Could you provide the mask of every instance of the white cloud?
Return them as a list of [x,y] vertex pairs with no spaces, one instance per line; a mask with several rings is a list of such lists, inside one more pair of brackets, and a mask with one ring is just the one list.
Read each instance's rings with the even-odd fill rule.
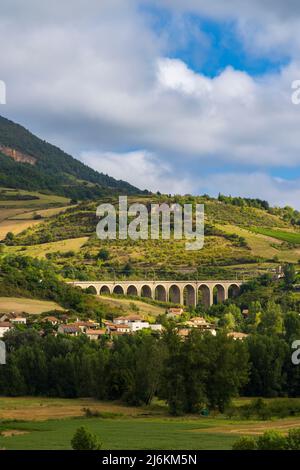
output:
[[106,174],[106,173],[118,179],[125,180],[137,187],[150,190],[154,192],[160,191],[165,193],[178,194],[193,193],[196,189],[196,185],[187,177],[180,177],[176,176],[176,171],[155,156],[146,151],[141,150],[127,153],[97,152],[90,151],[81,153],[81,160],[93,167]]
[[208,96],[212,91],[211,81],[202,75],[194,73],[193,71],[189,69],[185,63],[180,60],[164,58],[160,58],[157,63],[158,67],[157,78],[161,86],[167,89],[176,90],[189,95],[195,95],[199,98]]
[[[90,0],[88,8],[83,0],[72,1],[72,22],[70,18],[70,4],[64,0],[44,4],[36,0],[3,0],[1,6],[0,31],[1,79],[6,81],[8,104],[2,111],[78,156],[82,154],[87,163],[118,178],[125,179],[140,187],[170,192],[195,192],[206,183],[200,177],[209,166],[225,171],[230,164],[238,169],[238,175],[228,187],[237,190],[242,181],[254,196],[260,191],[254,177],[252,186],[246,185],[244,172],[251,168],[250,174],[266,174],[264,193],[270,187],[270,198],[295,199],[297,189],[286,182],[282,185],[266,175],[273,167],[289,166],[296,167],[300,162],[300,107],[291,104],[291,82],[300,78],[300,65],[296,58],[279,73],[255,78],[244,72],[228,67],[213,78],[194,72],[184,61],[167,57],[166,35],[159,37],[152,29],[138,7],[142,2],[135,0]],[[246,2],[237,0],[208,2],[203,0],[162,0],[163,4],[180,9],[197,11],[215,19],[234,18],[241,34],[247,32],[244,41],[247,48],[258,48],[260,53],[274,47],[287,51],[289,47],[300,52],[300,41],[298,31],[300,13],[299,2],[260,1]],[[215,179],[215,184],[225,184],[229,177],[226,173],[223,180]],[[124,153],[124,149],[146,149],[136,152]],[[291,5],[295,15],[289,14]],[[200,36],[201,48],[204,40]]]
[[123,179],[142,189],[146,188],[154,192],[158,191],[173,194],[202,194],[207,193],[217,196],[219,192],[229,195],[245,197],[257,197],[267,201],[276,206],[290,205],[300,210],[300,179],[289,180],[271,176],[266,173],[258,171],[252,172],[230,172],[211,174],[204,176],[192,174],[179,174],[173,166],[164,163],[156,156],[146,151],[141,150],[132,152],[120,153],[90,151],[81,153],[81,160],[91,166],[118,179]]

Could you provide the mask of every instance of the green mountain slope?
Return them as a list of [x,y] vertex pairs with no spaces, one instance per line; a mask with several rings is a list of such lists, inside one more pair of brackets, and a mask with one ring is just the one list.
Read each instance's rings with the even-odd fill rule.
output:
[[23,127],[0,116],[0,186],[19,189],[44,191],[76,199],[91,199],[116,192],[128,194],[141,193],[138,189],[123,181],[118,181],[113,178],[92,169],[67,154],[57,147],[46,142],[37,137]]

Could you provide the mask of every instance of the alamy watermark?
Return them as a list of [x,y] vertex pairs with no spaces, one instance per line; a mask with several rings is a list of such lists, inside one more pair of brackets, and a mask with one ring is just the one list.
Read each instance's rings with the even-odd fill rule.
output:
[[156,204],[147,205],[139,203],[131,204],[128,208],[128,200],[127,196],[120,196],[118,209],[112,204],[106,203],[99,205],[96,212],[97,217],[101,218],[97,226],[96,232],[99,239],[103,240],[108,239],[114,240],[116,239],[125,240],[129,238],[133,240],[145,240],[149,239],[156,240],[160,239],[169,240],[172,236],[176,240],[186,239],[185,246],[186,250],[198,250],[203,248],[204,244],[204,204],[195,204],[195,211],[192,204]]
[[0,104],[6,104],[6,85],[4,81],[0,80]]
[[0,340],[0,365],[5,365],[6,363],[6,346],[4,341]]
[[291,96],[291,100],[293,104],[298,105],[300,104],[300,80],[294,80],[291,86],[292,90],[294,90]]
[[299,365],[300,363],[300,340],[294,340],[292,344],[292,349],[296,350],[292,353],[291,359],[293,364],[294,365]]

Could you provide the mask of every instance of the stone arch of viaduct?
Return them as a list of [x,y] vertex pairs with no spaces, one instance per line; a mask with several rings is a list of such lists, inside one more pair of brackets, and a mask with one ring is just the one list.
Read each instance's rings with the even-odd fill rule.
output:
[[97,295],[114,294],[142,297],[189,306],[195,306],[201,302],[207,307],[213,304],[222,302],[231,297],[234,297],[239,291],[242,282],[240,281],[183,281],[127,281],[95,281],[91,282],[85,281],[83,282],[77,281],[70,283],[83,289],[92,288]]

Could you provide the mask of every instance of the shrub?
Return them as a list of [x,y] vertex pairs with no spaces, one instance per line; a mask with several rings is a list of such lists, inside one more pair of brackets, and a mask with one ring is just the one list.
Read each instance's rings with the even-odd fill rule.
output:
[[253,412],[251,406],[249,405],[245,405],[241,407],[240,408],[240,414],[241,418],[246,419],[248,419],[247,420],[251,418]]
[[292,431],[289,432],[289,437],[287,438],[282,434],[276,431],[272,430],[267,431],[256,439],[253,437],[241,437],[233,444],[232,449],[235,450],[290,450],[299,449],[300,441],[300,429]]
[[300,428],[296,428],[298,429],[293,429],[289,431],[287,439],[287,448],[290,450],[300,450]]
[[229,406],[225,411],[226,416],[230,419],[233,418],[233,417],[238,415],[238,410],[233,406]]
[[83,410],[85,414],[86,417],[89,418],[100,417],[101,415],[101,413],[100,412],[96,410],[92,410],[89,408],[83,408]]
[[78,428],[73,437],[71,441],[72,449],[75,450],[100,450],[102,446],[102,445],[98,440],[97,436],[96,435],[91,433],[84,427],[79,427],[81,428]]
[[256,439],[252,437],[247,437],[245,436],[240,438],[233,444],[232,449],[233,450],[257,450],[257,446]]
[[266,402],[261,398],[259,398],[251,402],[251,406],[253,410],[254,414],[256,414],[260,419],[265,420],[270,419],[272,415],[271,411],[268,406]]
[[276,431],[272,430],[268,431],[266,431],[263,435],[258,437],[257,442],[257,446],[258,450],[285,450],[287,447],[287,438],[282,434]]
[[103,261],[107,261],[109,258],[109,252],[106,248],[102,248],[99,252],[97,256],[98,259]]

